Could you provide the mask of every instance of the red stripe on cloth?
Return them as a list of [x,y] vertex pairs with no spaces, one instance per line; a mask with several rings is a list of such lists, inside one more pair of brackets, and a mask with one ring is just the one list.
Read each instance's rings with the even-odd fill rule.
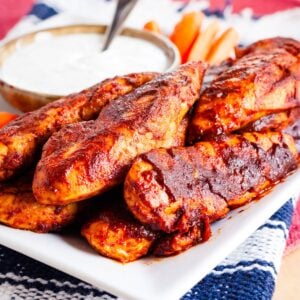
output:
[[300,246],[300,198],[295,209],[292,221],[292,225],[291,225],[289,233],[289,237],[287,241],[286,254],[289,253],[299,246]]
[[250,8],[253,10],[254,14],[260,16],[260,15],[269,14],[279,11],[288,9],[296,7],[300,7],[300,0],[269,0],[265,1],[257,0],[254,1],[250,0],[238,0],[234,1],[234,0],[229,1],[223,0],[210,0],[210,5],[211,9],[224,9],[225,3],[231,3],[233,7],[233,12],[239,12],[246,8]]
[[0,39],[4,37],[7,32],[30,10],[33,4],[34,0],[0,0]]

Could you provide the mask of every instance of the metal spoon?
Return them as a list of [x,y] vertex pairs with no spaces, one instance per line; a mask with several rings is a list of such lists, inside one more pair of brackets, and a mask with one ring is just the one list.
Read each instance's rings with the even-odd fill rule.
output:
[[111,24],[107,29],[106,31],[106,35],[104,40],[104,44],[102,50],[103,51],[107,50],[116,34],[118,34],[122,26],[129,14],[137,3],[137,0],[118,0],[117,6],[115,12],[113,20]]

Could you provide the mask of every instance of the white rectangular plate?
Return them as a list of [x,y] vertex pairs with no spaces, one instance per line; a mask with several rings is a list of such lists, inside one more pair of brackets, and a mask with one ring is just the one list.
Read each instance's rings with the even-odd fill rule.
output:
[[55,234],[39,234],[13,229],[0,225],[0,243],[6,246],[94,285],[99,288],[126,299],[164,300],[171,299],[177,299],[190,289],[261,225],[290,198],[299,194],[300,170],[287,178],[284,182],[279,184],[265,197],[246,206],[242,209],[238,209],[230,213],[228,217],[212,225],[213,236],[210,240],[174,257],[164,258],[147,258],[124,265],[96,254],[84,240],[78,237]]

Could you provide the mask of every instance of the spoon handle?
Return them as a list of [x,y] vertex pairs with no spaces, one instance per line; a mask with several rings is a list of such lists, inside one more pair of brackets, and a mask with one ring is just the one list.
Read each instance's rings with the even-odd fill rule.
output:
[[118,0],[117,6],[115,12],[113,20],[110,26],[107,28],[106,35],[104,43],[102,50],[103,51],[107,50],[112,41],[114,37],[119,31],[120,30],[122,25],[125,21],[129,14],[132,10],[137,2],[137,0]]

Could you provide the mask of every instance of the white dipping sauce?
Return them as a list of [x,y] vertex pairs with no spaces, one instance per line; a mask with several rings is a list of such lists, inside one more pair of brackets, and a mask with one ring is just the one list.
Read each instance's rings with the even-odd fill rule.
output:
[[163,50],[148,41],[136,38],[121,36],[117,36],[107,51],[101,52],[103,41],[103,35],[90,33],[84,34],[72,34],[61,36],[54,36],[48,33],[41,33],[36,36],[35,41],[27,46],[21,47],[11,54],[4,62],[0,71],[0,75],[3,80],[17,87],[27,90],[44,93],[59,95],[66,95],[70,93],[77,92],[93,85],[107,78],[117,75],[121,75],[133,72],[152,71],[164,71],[167,67],[167,58]]

